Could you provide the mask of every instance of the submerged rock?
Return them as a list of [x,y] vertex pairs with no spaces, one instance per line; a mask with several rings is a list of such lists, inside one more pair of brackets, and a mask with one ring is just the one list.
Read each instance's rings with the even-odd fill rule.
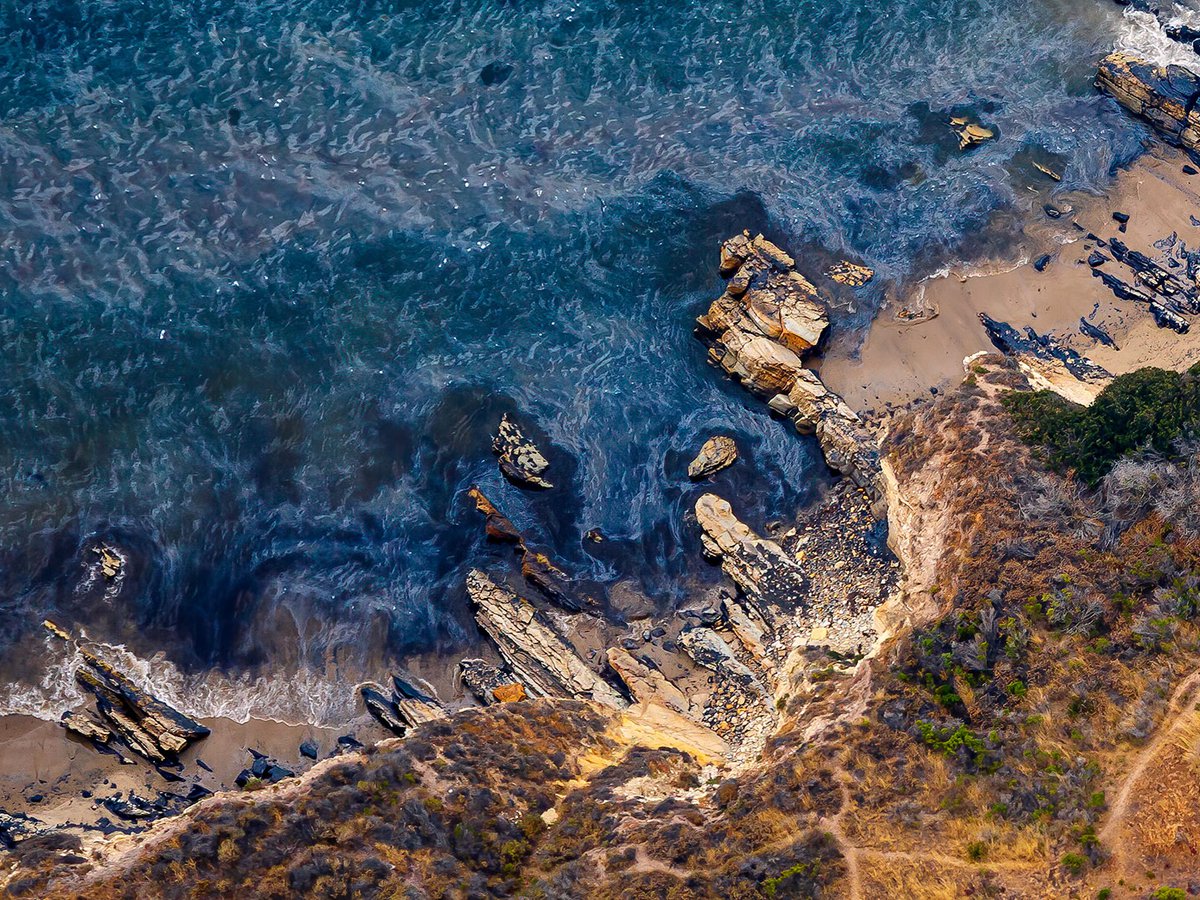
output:
[[950,119],[950,125],[959,140],[959,150],[965,150],[983,143],[996,137],[994,131],[977,122],[973,122],[967,117],[956,116]]
[[732,438],[725,436],[714,436],[706,441],[702,446],[698,454],[688,466],[688,477],[694,480],[701,480],[709,477],[733,464],[739,458],[736,444]]
[[472,570],[467,577],[468,593],[476,608],[476,616],[481,628],[496,645],[500,653],[519,681],[533,697],[562,697],[593,700],[619,709],[627,705],[617,691],[586,665],[563,638],[527,600],[498,585],[479,570]]
[[870,268],[847,261],[840,261],[832,266],[827,273],[828,277],[838,283],[853,287],[859,287],[865,285],[874,278],[875,272]]
[[520,486],[547,489],[553,487],[552,483],[541,476],[549,467],[549,462],[506,413],[502,418],[492,446],[493,452],[497,455],[501,472],[511,481]]

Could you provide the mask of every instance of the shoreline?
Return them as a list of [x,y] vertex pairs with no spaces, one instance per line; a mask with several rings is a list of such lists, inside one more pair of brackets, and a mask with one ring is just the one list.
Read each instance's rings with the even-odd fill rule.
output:
[[[976,315],[982,312],[1020,329],[1031,326],[1040,334],[1048,334],[1117,375],[1151,364],[1177,368],[1200,359],[1200,331],[1182,335],[1157,327],[1147,308],[1119,299],[1095,276],[1086,260],[1094,243],[1086,236],[1118,237],[1134,249],[1155,258],[1160,252],[1153,244],[1175,233],[1181,241],[1200,246],[1200,230],[1189,218],[1200,213],[1200,174],[1187,175],[1182,168],[1190,163],[1186,153],[1158,143],[1117,175],[1109,190],[1100,196],[1067,192],[1052,195],[1052,184],[1036,197],[1022,234],[1016,262],[953,267],[923,280],[881,307],[860,343],[855,333],[835,335],[817,365],[823,381],[868,420],[943,390],[963,374],[963,359],[977,352],[994,349]],[[1116,340],[1119,350],[1106,347],[1078,331],[1081,316],[1104,327]],[[901,310],[934,312],[932,318],[906,322],[898,315]],[[1053,221],[1039,209],[1044,202],[1064,213]],[[1130,215],[1125,233],[1120,233],[1113,211]],[[1052,257],[1041,272],[1034,265],[1043,255]]]

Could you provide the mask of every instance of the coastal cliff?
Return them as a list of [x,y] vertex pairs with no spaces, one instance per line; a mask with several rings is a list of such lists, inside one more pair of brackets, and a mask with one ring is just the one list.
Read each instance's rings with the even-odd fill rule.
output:
[[[720,243],[719,269],[726,287],[696,322],[716,379],[727,374],[818,447],[836,479],[821,501],[784,522],[757,523],[744,497],[714,477],[740,463],[736,440],[719,434],[694,447],[685,521],[716,579],[666,613],[586,582],[477,485],[465,492],[497,554],[469,571],[462,587],[488,652],[457,662],[462,695],[452,700],[408,673],[359,686],[366,708],[393,737],[364,746],[351,738],[299,776],[258,753],[238,789],[149,812],[124,834],[49,828],[32,816],[0,818],[7,845],[0,883],[4,896],[81,898],[337,896],[619,898],[1146,896],[1193,885],[1200,815],[1194,754],[1200,732],[1200,519],[1200,468],[1192,435],[1200,417],[1200,371],[1112,373],[1058,339],[978,314],[992,347],[968,357],[955,384],[880,420],[860,416],[809,367],[831,330],[826,285],[780,245],[747,231]],[[49,624],[82,658],[77,677],[96,695],[96,714],[72,712],[63,728],[96,750],[124,746],[152,765],[169,767],[209,730],[140,688],[95,649]],[[1100,72],[1100,85],[1187,146],[1191,101],[1181,114],[1156,74],[1111,57]],[[517,413],[504,413],[490,438],[500,474],[519,489],[555,492],[561,475]],[[1158,304],[1173,335],[1189,324],[1196,287],[1125,253],[1141,280],[1134,303]],[[861,288],[869,270],[844,262],[836,271]]]

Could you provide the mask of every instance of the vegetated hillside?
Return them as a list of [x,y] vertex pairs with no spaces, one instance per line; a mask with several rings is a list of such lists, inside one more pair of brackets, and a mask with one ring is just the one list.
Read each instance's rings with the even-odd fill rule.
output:
[[875,657],[845,676],[826,654],[810,651],[792,658],[785,729],[768,745],[766,761],[724,781],[680,749],[646,749],[655,738],[622,728],[622,714],[575,702],[526,702],[474,711],[424,727],[415,737],[330,763],[303,782],[209,801],[158,830],[147,845],[97,859],[42,838],[19,846],[7,891],[18,896],[89,897],[621,897],[998,896],[1151,896],[1161,889],[1187,889],[1195,874],[1200,825],[1200,721],[1195,714],[1200,602],[1200,476],[1191,445],[1178,446],[1172,458],[1125,455],[1091,487],[1045,468],[1004,409],[1003,394],[1026,383],[1000,356],[982,357],[959,389],[895,421],[885,445],[895,534],[909,571],[908,610],[935,607],[916,628],[900,628]]

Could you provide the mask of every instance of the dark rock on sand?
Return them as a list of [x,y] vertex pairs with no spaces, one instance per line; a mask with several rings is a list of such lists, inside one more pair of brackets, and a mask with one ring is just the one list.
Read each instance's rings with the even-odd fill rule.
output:
[[319,753],[319,748],[315,741],[309,740],[304,740],[299,746],[299,752],[300,756],[313,760],[318,759]]

